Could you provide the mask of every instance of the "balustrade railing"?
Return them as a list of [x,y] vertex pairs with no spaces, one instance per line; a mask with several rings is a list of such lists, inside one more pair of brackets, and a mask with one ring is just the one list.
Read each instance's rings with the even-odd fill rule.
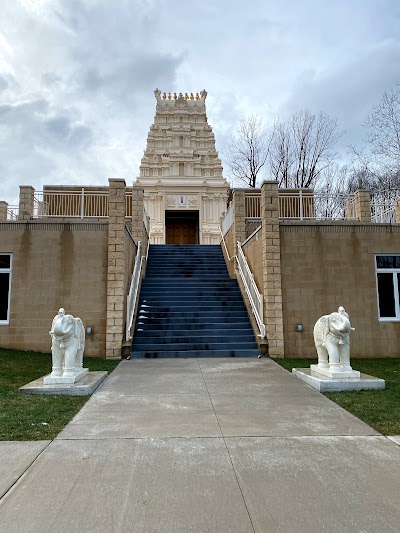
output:
[[389,223],[393,224],[396,223],[396,200],[392,199],[385,200],[372,198],[371,201],[371,221],[377,223]]
[[[278,194],[279,200],[279,217],[282,219],[305,220],[323,220],[332,220],[355,219],[355,204],[353,195],[332,195],[315,193],[311,190],[287,190],[281,189]],[[261,191],[245,195],[245,218],[249,220],[261,218]]]
[[108,205],[109,197],[108,192],[97,192],[87,191],[83,188],[80,190],[72,191],[48,190],[35,192],[34,201],[34,218],[48,217],[61,218],[103,218],[108,217]]
[[256,320],[260,333],[260,337],[265,338],[266,334],[265,326],[263,322],[263,297],[258,289],[251,271],[249,267],[241,246],[240,242],[237,242],[237,259],[238,269],[244,286],[251,305],[252,310]]
[[7,209],[7,220],[18,220],[19,206],[9,205]]
[[125,196],[125,214],[126,218],[131,218],[132,216],[132,192],[130,191],[126,191]]
[[257,219],[261,218],[261,194],[246,194],[245,199],[245,217],[248,219]]
[[355,219],[355,200],[354,195],[343,195],[323,194],[315,193],[313,197],[315,214],[314,218],[318,220],[336,220]]

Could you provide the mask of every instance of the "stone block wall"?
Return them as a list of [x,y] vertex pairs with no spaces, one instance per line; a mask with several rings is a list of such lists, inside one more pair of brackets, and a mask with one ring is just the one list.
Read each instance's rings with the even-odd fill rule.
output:
[[109,204],[108,249],[107,294],[107,310],[106,314],[107,318],[106,331],[106,358],[117,359],[121,358],[121,351],[125,322],[124,323],[126,294],[125,289],[126,277],[125,270],[126,268],[125,261],[125,191],[126,185],[124,179],[109,179]]
[[20,186],[19,205],[19,209],[18,220],[29,220],[33,218],[34,208],[34,195],[35,191],[32,186],[28,186],[22,185],[24,186]]
[[[356,222],[329,222],[280,222],[283,315],[284,325],[285,357],[316,357],[313,336],[313,327],[319,317],[337,310],[342,304],[349,314],[352,326],[356,328],[351,334],[351,357],[399,357],[400,349],[400,322],[379,322],[378,317],[378,309],[375,268],[375,254],[398,254],[400,250],[400,226],[380,224],[364,224]],[[303,329],[301,333],[297,331],[297,324],[302,324]]]
[[267,336],[269,347],[269,355],[272,357],[284,357],[284,351],[283,318],[282,313],[282,293],[281,264],[280,253],[281,249],[279,225],[279,209],[278,186],[277,181],[266,181],[262,183],[261,192],[261,207],[262,225],[261,234],[263,282],[264,312],[264,323],[266,327]]
[[66,312],[80,317],[85,327],[91,326],[94,334],[86,336],[85,356],[105,357],[106,295],[107,267],[107,222],[47,222],[41,221],[0,222],[0,253],[13,253],[10,311],[10,321],[8,325],[0,325],[0,345],[4,347],[51,352],[51,342],[49,332],[53,318],[60,307],[64,307]]

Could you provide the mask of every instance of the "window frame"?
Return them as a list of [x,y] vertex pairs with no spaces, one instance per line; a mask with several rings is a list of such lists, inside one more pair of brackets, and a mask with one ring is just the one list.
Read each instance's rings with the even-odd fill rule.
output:
[[10,267],[8,268],[1,268],[0,266],[0,273],[8,273],[9,275],[9,281],[8,300],[7,315],[7,319],[5,320],[0,320],[0,326],[5,325],[9,325],[10,317],[11,294],[12,274],[13,258],[13,254],[8,252],[0,252],[0,255],[6,255],[10,257]]
[[[380,253],[375,255],[374,259],[375,263],[375,270],[376,288],[377,300],[378,320],[381,322],[400,322],[400,296],[399,291],[400,283],[399,285],[400,268],[378,268],[377,263],[377,258],[384,256],[399,257],[400,254],[392,253]],[[388,273],[392,274],[393,285],[394,299],[394,303],[396,315],[395,317],[381,317],[380,314],[379,296],[378,279],[378,273]]]

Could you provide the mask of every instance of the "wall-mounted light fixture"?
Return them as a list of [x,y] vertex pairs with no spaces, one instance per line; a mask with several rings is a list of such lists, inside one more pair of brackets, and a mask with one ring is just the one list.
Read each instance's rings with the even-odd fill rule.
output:
[[86,331],[87,335],[91,335],[93,331],[91,326],[88,326],[86,329]]
[[298,332],[302,332],[303,330],[303,328],[302,324],[298,324],[297,326],[297,330]]

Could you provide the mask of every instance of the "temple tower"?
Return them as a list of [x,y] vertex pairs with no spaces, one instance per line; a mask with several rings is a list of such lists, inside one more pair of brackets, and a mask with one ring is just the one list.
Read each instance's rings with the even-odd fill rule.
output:
[[215,147],[215,137],[207,120],[205,103],[207,94],[205,90],[195,94],[162,93],[157,88],[154,92],[157,101],[155,118],[148,135],[147,144],[140,166],[140,175],[135,184],[144,189],[144,204],[150,219],[150,243],[155,244],[216,244],[220,243],[219,220],[226,208],[228,184],[222,175],[223,169]]

